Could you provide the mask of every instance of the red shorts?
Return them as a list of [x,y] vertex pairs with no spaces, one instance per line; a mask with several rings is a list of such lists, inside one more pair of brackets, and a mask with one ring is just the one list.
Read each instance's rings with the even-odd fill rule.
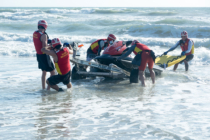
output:
[[151,56],[150,52],[147,52],[143,51],[141,55],[141,65],[139,66],[139,70],[144,71],[146,68],[147,63],[150,70],[151,68],[152,70],[154,63],[154,62]]

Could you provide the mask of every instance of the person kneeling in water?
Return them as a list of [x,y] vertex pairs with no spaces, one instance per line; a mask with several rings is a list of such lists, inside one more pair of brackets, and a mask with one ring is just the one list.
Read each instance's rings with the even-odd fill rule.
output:
[[164,55],[168,55],[166,54],[170,51],[172,51],[178,47],[180,44],[180,46],[182,50],[181,56],[182,55],[186,55],[186,58],[182,61],[174,65],[174,71],[176,70],[179,64],[180,63],[184,62],[185,64],[185,70],[188,71],[189,66],[188,62],[193,59],[194,55],[194,44],[193,40],[192,40],[188,38],[188,33],[186,31],[182,31],[184,32],[181,32],[181,37],[182,39],[178,41],[175,45],[168,50],[168,51],[164,52]]
[[45,47],[41,49],[42,52],[52,56],[55,64],[56,69],[58,73],[58,75],[51,76],[51,77],[47,79],[46,83],[52,88],[58,91],[63,91],[63,89],[58,87],[57,84],[61,82],[63,82],[64,85],[67,85],[67,88],[71,88],[72,86],[70,81],[71,73],[70,59],[69,54],[73,54],[73,50],[70,45],[68,49],[66,46],[62,47],[62,45],[59,39],[58,38],[54,38],[52,41],[52,51],[49,47]]
[[139,71],[139,80],[141,81],[142,85],[142,86],[146,86],[145,83],[144,71],[146,68],[147,63],[149,68],[151,78],[154,85],[155,81],[155,74],[153,70],[154,60],[155,59],[154,52],[150,49],[149,48],[149,47],[141,43],[138,42],[140,41],[134,40],[131,44],[131,46],[128,51],[117,59],[118,60],[122,59],[126,57],[132,53],[133,50],[133,53],[137,56],[134,59],[137,57],[138,54],[139,58],[138,58],[140,62]]

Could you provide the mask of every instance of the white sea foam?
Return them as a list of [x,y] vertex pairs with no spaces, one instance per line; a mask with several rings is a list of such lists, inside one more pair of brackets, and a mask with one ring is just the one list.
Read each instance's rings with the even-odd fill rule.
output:
[[[0,38],[4,41],[1,41],[0,55],[9,56],[35,56],[36,53],[34,47],[32,40],[32,36],[25,34],[19,35],[21,34],[0,33]],[[175,44],[180,39],[178,38],[148,38],[134,37],[126,35],[123,37],[119,37],[116,39],[126,41],[135,39],[140,41],[140,42],[149,46],[156,54],[156,55],[160,55],[162,54]],[[203,39],[193,38],[192,39],[195,43],[195,56],[192,62],[193,63],[197,65],[206,65],[210,64],[209,58],[210,56],[209,44],[210,42],[208,38]],[[54,38],[59,37],[62,43],[66,42],[70,43],[74,42],[85,45],[80,51],[81,56],[85,57],[82,59],[85,59],[86,53],[87,48],[91,45],[90,44],[99,38],[103,38],[103,36],[100,37],[96,36],[62,36],[64,35],[58,36],[53,35],[50,37]],[[179,46],[177,49],[169,53],[172,55],[178,55],[182,52]]]

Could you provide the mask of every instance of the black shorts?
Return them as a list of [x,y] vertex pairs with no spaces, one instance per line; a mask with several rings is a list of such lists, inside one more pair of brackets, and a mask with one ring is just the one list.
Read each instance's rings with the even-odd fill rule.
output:
[[65,85],[69,84],[71,75],[71,71],[68,72],[68,73],[64,75],[61,75],[57,74],[59,75],[54,75],[48,78],[47,80],[48,80],[50,85],[55,85],[61,82],[63,82],[64,86]]
[[42,70],[43,71],[45,71],[50,72],[54,70],[55,68],[52,61],[51,60],[49,55],[43,54],[37,54],[36,57],[37,55],[38,67],[38,68]]
[[90,61],[98,55],[96,54],[89,48],[87,51],[86,61]]
[[186,60],[188,62],[193,59],[194,55],[192,54],[188,55],[187,55],[185,59],[180,62],[181,63],[185,61]]

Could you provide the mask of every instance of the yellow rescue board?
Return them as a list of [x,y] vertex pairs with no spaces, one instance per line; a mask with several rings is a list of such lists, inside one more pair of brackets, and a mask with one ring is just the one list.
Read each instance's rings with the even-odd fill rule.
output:
[[155,64],[161,67],[166,68],[176,64],[180,62],[186,58],[186,55],[180,56],[175,56],[165,55],[161,55],[163,56],[156,57],[155,62]]

